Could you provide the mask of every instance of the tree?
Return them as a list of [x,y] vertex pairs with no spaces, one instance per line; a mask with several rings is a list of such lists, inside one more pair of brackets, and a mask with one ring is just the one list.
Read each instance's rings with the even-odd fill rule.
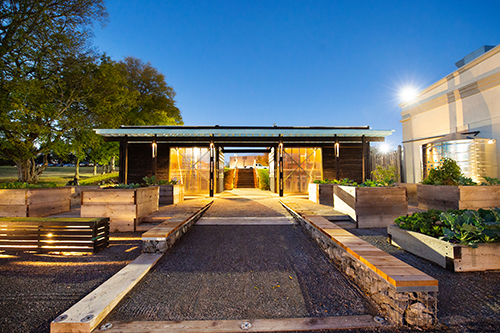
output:
[[0,157],[14,160],[18,168],[18,179],[24,182],[36,182],[39,176],[47,166],[47,157],[41,166],[35,165],[35,157],[41,154],[47,155],[71,127],[70,114],[75,111],[74,105],[81,100],[89,81],[86,72],[95,59],[88,45],[93,19],[104,22],[107,16],[102,0],[25,0],[21,1],[7,0],[0,3]]
[[132,57],[127,57],[120,63],[123,67],[124,75],[128,82],[128,90],[138,93],[135,105],[131,107],[122,123],[124,125],[182,125],[183,123],[179,109],[175,105],[175,90],[165,82],[165,76],[159,72],[149,63],[144,63],[139,59]]

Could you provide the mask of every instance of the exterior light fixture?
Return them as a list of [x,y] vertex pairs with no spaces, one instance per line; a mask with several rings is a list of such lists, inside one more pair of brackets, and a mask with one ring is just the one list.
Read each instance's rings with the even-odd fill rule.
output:
[[419,93],[417,89],[409,86],[410,87],[405,87],[401,89],[400,93],[400,97],[402,101],[402,102],[407,103],[415,102],[417,98]]
[[340,145],[337,141],[337,143],[335,143],[335,156],[338,157],[340,156]]
[[153,141],[152,146],[152,158],[156,158],[157,152],[157,145],[155,141]]

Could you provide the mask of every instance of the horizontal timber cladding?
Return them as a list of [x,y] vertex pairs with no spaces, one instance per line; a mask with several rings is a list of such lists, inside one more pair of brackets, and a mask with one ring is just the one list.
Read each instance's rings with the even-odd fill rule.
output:
[[157,146],[156,165],[155,175],[157,180],[169,180],[169,174],[170,152],[170,145],[166,144],[159,143]]
[[151,177],[153,174],[153,166],[152,143],[150,142],[143,143],[128,143],[128,175],[127,179],[128,183],[142,183],[145,176]]

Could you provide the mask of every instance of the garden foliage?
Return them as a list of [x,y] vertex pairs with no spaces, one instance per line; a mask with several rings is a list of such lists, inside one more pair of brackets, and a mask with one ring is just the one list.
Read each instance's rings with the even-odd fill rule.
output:
[[415,213],[409,216],[402,216],[396,219],[395,223],[402,229],[418,232],[450,242],[464,244],[476,248],[478,243],[487,243],[500,242],[500,209],[496,208],[492,210],[479,209],[478,211],[470,210],[449,210],[446,212],[432,209],[426,212],[421,212]]
[[427,178],[422,181],[422,184],[427,185],[454,185],[452,186],[465,185],[469,186],[473,185],[477,185],[471,178],[465,177],[462,173],[461,169],[457,162],[450,158],[445,157],[442,161],[442,164],[434,169],[431,169]]

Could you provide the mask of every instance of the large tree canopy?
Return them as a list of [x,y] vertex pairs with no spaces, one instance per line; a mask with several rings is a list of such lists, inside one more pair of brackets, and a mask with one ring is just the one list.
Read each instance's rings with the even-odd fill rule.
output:
[[93,20],[105,21],[106,15],[102,0],[20,0],[1,1],[0,10],[0,146],[2,157],[14,160],[18,168],[18,176],[21,181],[35,182],[40,174],[47,166],[47,161],[41,166],[36,167],[34,158],[42,152],[46,155],[68,129],[69,122],[65,121],[73,103],[80,99],[87,78],[81,74],[85,69],[85,65],[92,61],[92,55],[87,46]]
[[116,127],[122,124],[133,125],[163,124],[168,125],[183,124],[179,109],[175,105],[175,91],[165,83],[165,77],[149,64],[131,56],[118,63],[105,56],[99,56],[90,48],[91,24],[96,21],[105,22],[107,15],[102,0],[11,0],[1,1],[0,8],[0,157],[15,161],[18,168],[18,179],[24,182],[35,182],[48,164],[46,158],[42,165],[35,165],[35,158],[41,154],[46,157],[50,151],[67,149],[79,158],[93,150],[106,151],[99,147],[103,141],[93,138],[92,127]]
[[175,93],[174,89],[166,84],[164,75],[159,72],[148,63],[144,63],[139,59],[132,57],[127,57],[120,63],[123,67],[124,75],[127,80],[129,90],[138,94],[135,105],[131,107],[127,115],[122,124],[135,125],[183,125],[182,118],[179,110],[175,105]]

